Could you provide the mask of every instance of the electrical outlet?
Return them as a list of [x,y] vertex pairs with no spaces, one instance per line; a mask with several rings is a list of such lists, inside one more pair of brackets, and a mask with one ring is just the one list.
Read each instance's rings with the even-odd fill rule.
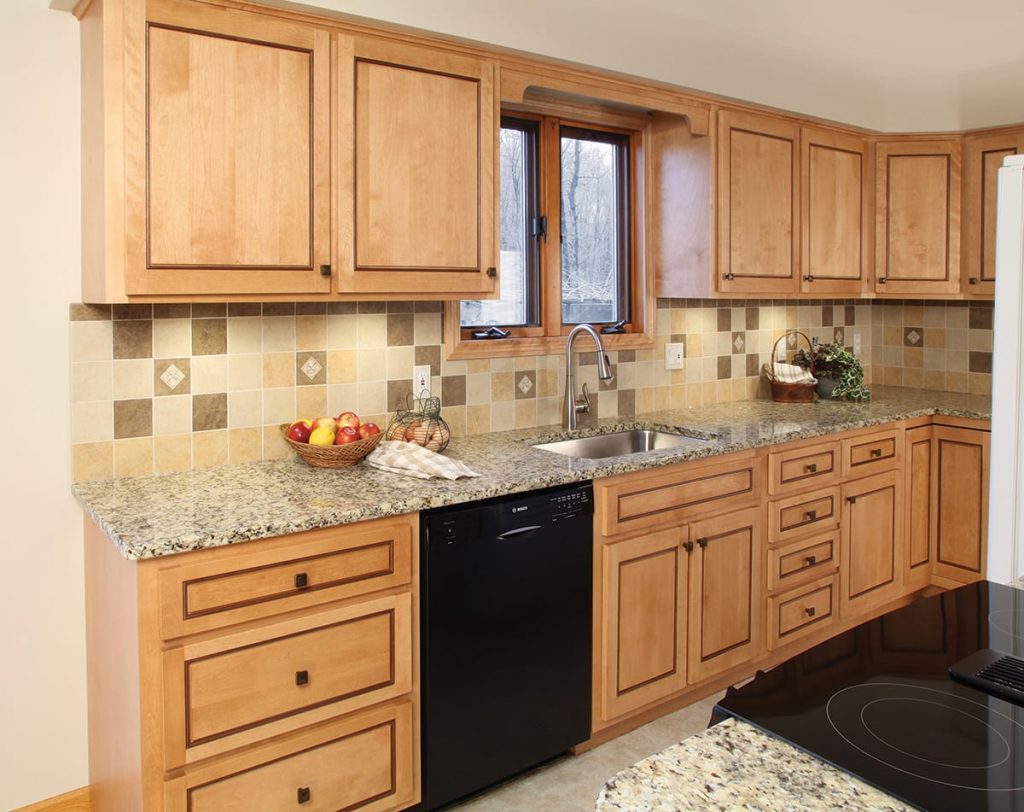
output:
[[680,342],[674,343],[667,343],[665,347],[665,370],[678,370],[683,368],[683,360],[685,356],[685,348],[684,344]]
[[429,392],[431,385],[431,368],[429,364],[414,366],[412,382],[413,394],[414,397],[420,397],[424,390]]
[[860,356],[861,352],[861,333],[859,330],[855,330],[853,334],[853,343],[852,341],[853,354],[856,356]]

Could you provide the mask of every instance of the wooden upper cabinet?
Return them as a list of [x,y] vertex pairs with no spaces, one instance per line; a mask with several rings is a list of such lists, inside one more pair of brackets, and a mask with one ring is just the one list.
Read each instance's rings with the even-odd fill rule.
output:
[[800,134],[797,124],[785,120],[733,111],[721,111],[718,120],[718,290],[724,293],[775,293],[796,292],[799,287],[799,253],[798,206]]
[[801,129],[800,217],[801,229],[801,277],[800,290],[807,293],[856,295],[862,293],[870,272],[871,262],[868,154],[865,140],[855,136],[823,129],[807,127]]
[[143,79],[126,87],[126,249],[125,288],[128,295],[186,294],[327,293],[331,284],[319,267],[330,262],[330,36],[325,30],[249,12],[169,0],[150,0],[146,7]]
[[965,294],[995,295],[995,250],[997,183],[998,171],[1007,156],[1024,153],[1024,130],[995,135],[966,137],[964,144],[963,278],[962,289]]
[[499,122],[494,62],[435,49],[428,49],[382,40],[338,36],[338,179],[339,293],[419,293],[488,295],[497,292],[496,152]]
[[950,294],[959,292],[960,264],[961,145],[958,140],[879,142],[876,146],[876,292],[903,295],[926,294]]

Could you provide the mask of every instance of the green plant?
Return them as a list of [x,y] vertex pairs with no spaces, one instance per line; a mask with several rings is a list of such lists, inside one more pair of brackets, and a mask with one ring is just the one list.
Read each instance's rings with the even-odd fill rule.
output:
[[[832,392],[832,399],[863,401],[870,400],[870,393],[864,381],[864,370],[858,359],[837,342],[824,345],[817,345],[813,355],[815,375],[829,377],[838,381]],[[805,368],[810,368],[811,353],[801,349],[794,357],[794,362]]]

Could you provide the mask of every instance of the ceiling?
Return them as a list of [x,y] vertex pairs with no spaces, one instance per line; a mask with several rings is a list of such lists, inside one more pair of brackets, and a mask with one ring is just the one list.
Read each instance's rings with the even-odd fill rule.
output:
[[633,0],[627,5],[618,0],[519,0],[515,3],[486,0],[305,0],[305,4],[593,65],[803,113],[886,131],[963,129],[1024,121],[1024,3],[1019,0],[984,0],[974,4],[950,0],[860,0],[854,4],[823,0]]

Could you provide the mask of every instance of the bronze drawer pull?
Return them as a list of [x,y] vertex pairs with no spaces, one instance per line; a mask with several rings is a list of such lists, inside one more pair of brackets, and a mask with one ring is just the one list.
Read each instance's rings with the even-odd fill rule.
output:
[[694,547],[694,543],[692,541],[688,541],[683,544],[684,549],[689,553],[692,553]]
[[702,548],[706,548],[706,547],[708,543],[708,539],[706,538],[701,538],[697,540],[697,544]]
[[810,617],[814,617],[816,613],[816,609],[812,606],[813,607],[808,607],[805,609],[805,613]]
[[311,793],[309,787],[301,787],[297,789],[297,804],[305,804],[311,800]]
[[851,505],[857,501],[857,497],[855,496],[849,496],[848,495],[847,500]]
[[303,670],[295,672],[295,684],[300,687],[309,683],[309,676],[307,670]]
[[808,555],[805,559],[807,566],[811,566],[817,563],[816,556],[814,555]]
[[808,473],[817,473],[817,465],[813,463],[805,465],[805,471]]
[[294,585],[296,589],[308,587],[308,578],[307,574],[303,572],[304,573],[299,573],[294,576]]
[[870,456],[874,458],[878,458],[882,456],[882,448],[875,448],[870,450]]
[[817,518],[817,511],[813,509],[806,512],[807,522],[814,522]]

